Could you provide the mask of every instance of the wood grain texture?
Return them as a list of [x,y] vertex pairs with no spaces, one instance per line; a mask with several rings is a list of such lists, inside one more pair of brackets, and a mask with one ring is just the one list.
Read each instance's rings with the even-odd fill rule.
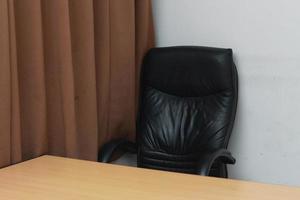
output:
[[25,162],[6,168],[0,170],[0,200],[55,200],[59,199],[70,200],[105,200],[140,200],[166,200],[170,199],[175,200],[262,200],[284,200],[282,199],[296,200],[300,200],[300,188],[264,184],[199,176],[135,168],[114,165],[49,156],[45,156]]

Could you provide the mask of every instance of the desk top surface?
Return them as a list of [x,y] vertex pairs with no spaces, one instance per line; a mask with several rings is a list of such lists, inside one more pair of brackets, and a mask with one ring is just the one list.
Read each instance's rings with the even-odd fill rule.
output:
[[300,200],[300,188],[296,188],[284,186],[271,185],[241,181],[198,176],[144,169],[129,167],[86,161],[49,156],[43,156],[38,158],[5,168],[0,170],[0,199],[11,200],[52,200],[56,199],[73,200],[99,200],[103,199],[108,200],[140,200],[166,200],[170,199],[175,200],[241,200],[281,200],[285,199],[294,200]]

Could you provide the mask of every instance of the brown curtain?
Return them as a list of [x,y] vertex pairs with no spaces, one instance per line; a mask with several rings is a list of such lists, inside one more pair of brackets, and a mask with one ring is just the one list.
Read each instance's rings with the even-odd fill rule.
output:
[[153,44],[153,32],[150,0],[0,0],[0,167],[5,166],[45,154],[64,156],[90,160],[96,160],[99,147],[106,141],[113,138],[124,137],[134,139],[139,69],[143,55]]

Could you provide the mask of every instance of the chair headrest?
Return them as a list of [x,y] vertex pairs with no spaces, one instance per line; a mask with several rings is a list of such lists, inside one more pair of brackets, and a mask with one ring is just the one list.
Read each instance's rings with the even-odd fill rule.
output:
[[142,85],[150,86],[162,91],[175,95],[189,97],[194,97],[213,94],[225,90],[234,89],[234,82],[237,77],[231,49],[227,49],[204,47],[182,46],[175,47],[153,48],[147,54],[144,59],[142,70]]

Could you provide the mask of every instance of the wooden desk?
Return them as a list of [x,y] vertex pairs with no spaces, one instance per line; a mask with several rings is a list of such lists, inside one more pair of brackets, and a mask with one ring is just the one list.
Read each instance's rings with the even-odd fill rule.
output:
[[195,175],[189,175],[128,167],[84,161],[48,156],[44,156],[39,158],[6,168],[0,170],[0,200],[66,200],[70,199],[75,200],[156,200],[241,200],[300,200],[300,189],[291,187],[261,184],[249,182],[203,177]]

